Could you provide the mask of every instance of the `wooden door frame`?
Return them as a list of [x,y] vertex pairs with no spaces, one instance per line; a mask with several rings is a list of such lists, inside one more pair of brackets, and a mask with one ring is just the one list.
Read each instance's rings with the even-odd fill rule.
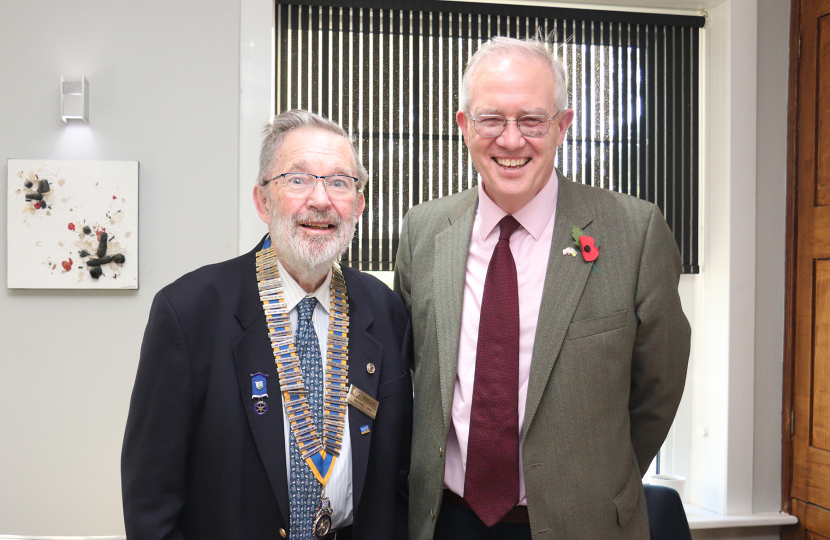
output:
[[791,0],[790,48],[788,96],[786,216],[785,310],[782,423],[782,474],[781,478],[782,496],[782,508],[784,512],[791,512],[794,450],[792,432],[792,417],[794,405],[795,329],[795,287],[796,283],[797,239],[798,168],[797,163],[800,48],[801,24],[801,0]]

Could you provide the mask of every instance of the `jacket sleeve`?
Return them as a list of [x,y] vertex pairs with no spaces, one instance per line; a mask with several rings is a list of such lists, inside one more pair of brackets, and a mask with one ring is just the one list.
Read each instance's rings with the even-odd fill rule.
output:
[[191,433],[193,410],[193,385],[186,341],[174,309],[162,290],[155,296],[142,344],[136,380],[132,394],[121,456],[122,497],[127,538],[131,540],[155,539],[176,540],[183,538],[178,523],[185,499],[187,456]]
[[[396,253],[393,287],[395,292],[400,295],[408,312],[411,313],[411,267],[412,257],[409,237],[410,231],[410,214],[408,213],[404,218],[400,233],[398,249]],[[414,356],[410,353],[403,357],[407,359],[409,368],[414,370]],[[407,333],[411,342],[411,327]]]
[[679,253],[673,235],[657,207],[653,205],[646,232],[641,258],[635,298],[635,312],[639,322],[633,351],[629,405],[631,439],[641,473],[645,472],[662,444],[671,426],[684,389],[690,348],[690,326],[682,310],[678,290],[681,263]]
[[394,289],[403,299],[408,311],[411,307],[411,254],[409,242],[409,233],[410,217],[408,213],[404,218],[401,228],[398,248],[396,255],[394,273]]

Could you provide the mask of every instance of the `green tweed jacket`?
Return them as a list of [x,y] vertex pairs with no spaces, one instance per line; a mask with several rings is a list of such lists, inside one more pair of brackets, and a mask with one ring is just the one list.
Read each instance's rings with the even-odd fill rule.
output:
[[[656,206],[633,197],[568,181],[559,173],[559,192],[551,250],[549,260],[532,358],[523,431],[523,471],[533,538],[586,540],[649,539],[648,521],[641,477],[662,444],[672,422],[683,391],[689,355],[690,327],[681,309],[677,288],[681,263],[675,240]],[[431,540],[442,499],[445,452],[455,382],[467,254],[478,200],[476,188],[464,192],[416,206],[409,211],[403,223],[395,273],[395,286],[410,310],[413,324],[415,405],[410,488],[410,539]],[[581,256],[562,255],[563,249],[574,244],[570,233],[575,224],[595,239],[600,251],[594,270]]]

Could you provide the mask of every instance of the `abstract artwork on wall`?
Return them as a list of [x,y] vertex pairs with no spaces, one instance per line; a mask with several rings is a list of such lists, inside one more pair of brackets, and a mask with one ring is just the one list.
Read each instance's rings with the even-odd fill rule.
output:
[[8,159],[8,205],[8,289],[138,289],[138,161],[81,161]]

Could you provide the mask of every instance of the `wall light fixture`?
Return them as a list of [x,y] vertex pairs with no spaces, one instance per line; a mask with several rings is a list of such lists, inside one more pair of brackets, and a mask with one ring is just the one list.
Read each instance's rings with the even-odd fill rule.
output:
[[89,106],[89,91],[88,82],[85,77],[71,77],[61,76],[61,117],[65,124],[69,120],[81,120],[88,125],[89,122],[88,116]]

